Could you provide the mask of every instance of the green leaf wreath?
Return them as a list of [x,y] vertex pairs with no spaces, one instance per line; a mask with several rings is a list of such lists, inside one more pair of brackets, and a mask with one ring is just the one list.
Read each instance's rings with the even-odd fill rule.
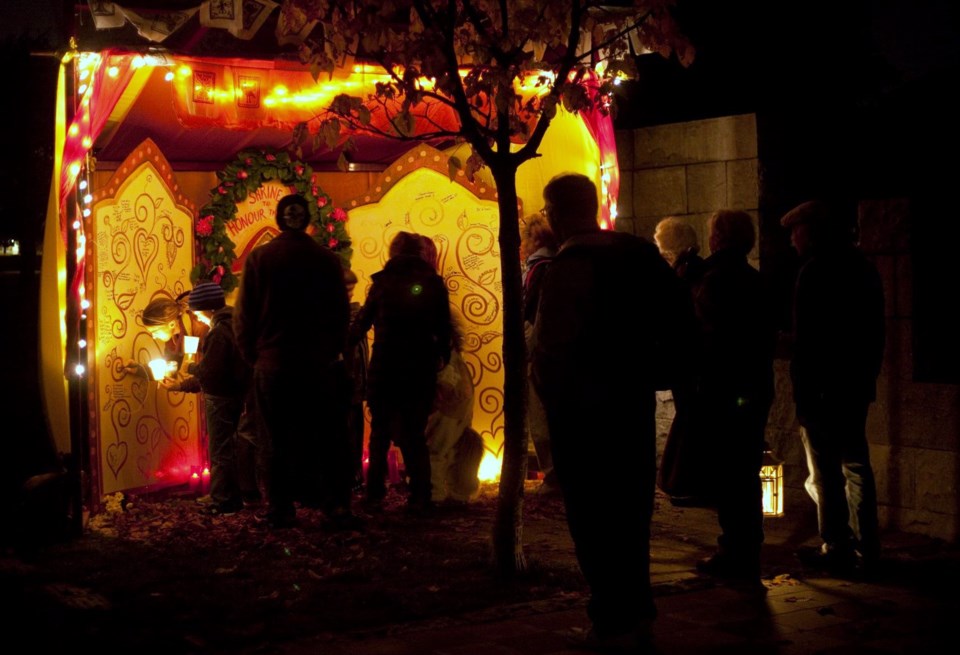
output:
[[233,162],[217,173],[219,185],[210,191],[211,200],[201,208],[195,227],[195,232],[198,244],[198,260],[190,275],[191,282],[212,281],[221,285],[225,292],[231,292],[238,284],[238,278],[232,271],[232,264],[237,258],[234,242],[227,236],[226,225],[236,217],[238,203],[243,201],[266,182],[276,180],[288,186],[291,193],[298,193],[306,199],[310,208],[310,225],[308,231],[318,243],[331,249],[340,256],[345,267],[349,267],[352,252],[350,239],[346,230],[347,212],[342,208],[334,206],[330,197],[317,186],[316,177],[309,165],[292,160],[288,152],[263,149],[241,151]]

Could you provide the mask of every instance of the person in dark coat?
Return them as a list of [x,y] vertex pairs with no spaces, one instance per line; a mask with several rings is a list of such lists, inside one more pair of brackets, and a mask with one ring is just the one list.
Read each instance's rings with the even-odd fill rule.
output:
[[868,408],[876,395],[876,381],[882,365],[885,336],[883,287],[876,268],[855,245],[855,227],[841,219],[827,203],[815,200],[796,206],[781,219],[781,225],[791,230],[791,242],[804,261],[796,279],[793,303],[794,324],[791,375],[797,415],[806,452],[809,475],[804,486],[817,506],[819,531],[824,543],[813,552],[801,552],[804,561],[843,573],[862,565],[869,566],[880,556],[875,478],[870,460],[865,428]]
[[305,233],[311,217],[306,199],[298,195],[287,195],[277,204],[278,237],[249,253],[244,268],[235,315],[235,331],[242,356],[252,367],[258,433],[268,449],[269,507],[264,517],[275,529],[295,525],[295,500],[321,504],[333,525],[351,526],[354,518],[350,512],[351,473],[346,422],[349,388],[342,358],[349,322],[349,303],[339,257]]
[[591,591],[587,610],[592,626],[582,645],[594,649],[637,648],[646,645],[656,611],[650,587],[649,546],[656,465],[655,420],[655,390],[680,370],[664,370],[662,353],[683,351],[682,341],[692,335],[693,315],[689,294],[653,244],[632,235],[601,230],[597,222],[598,196],[595,183],[584,175],[569,173],[552,178],[543,191],[547,220],[562,245],[544,278],[534,335],[532,362],[534,381],[547,413],[554,464],[578,561]]
[[[715,506],[712,489],[706,474],[712,465],[703,447],[709,437],[703,412],[698,408],[695,380],[690,378],[688,387],[675,387],[672,391],[674,414],[664,447],[658,474],[658,486],[669,495],[671,504],[678,506]],[[694,284],[698,282],[703,274],[704,260],[699,254],[700,249],[696,231],[686,220],[672,215],[659,221],[654,232],[654,240],[661,254],[674,270],[692,296]],[[699,342],[690,342],[686,356],[692,361],[699,360]]]
[[773,363],[776,333],[769,297],[759,271],[750,265],[747,258],[757,239],[751,216],[744,211],[722,210],[712,215],[708,223],[711,254],[704,262],[702,277],[693,286],[694,303],[701,336],[698,399],[697,405],[710,429],[709,452],[703,454],[710,463],[711,482],[721,530],[716,554],[698,563],[700,572],[745,583],[760,590],[760,555],[763,533],[762,487],[759,476],[765,444],[764,433],[773,396]]
[[188,297],[188,308],[210,324],[210,329],[199,344],[199,361],[190,369],[198,381],[203,393],[211,470],[210,485],[210,503],[201,508],[203,513],[214,515],[230,515],[244,508],[239,478],[239,465],[237,433],[251,376],[249,368],[239,354],[233,328],[233,308],[226,306],[224,294],[219,284],[211,282],[201,282],[195,286]]
[[387,457],[391,442],[399,446],[410,483],[409,507],[411,511],[425,511],[431,508],[431,472],[425,430],[434,399],[438,373],[450,360],[452,325],[447,288],[435,267],[423,260],[420,235],[400,231],[391,241],[388,260],[382,270],[372,276],[372,283],[366,299],[351,327],[350,343],[358,343],[373,326],[374,337],[367,382],[367,400],[371,413],[371,431],[368,448],[369,458],[365,499],[368,509],[377,510],[386,493]]

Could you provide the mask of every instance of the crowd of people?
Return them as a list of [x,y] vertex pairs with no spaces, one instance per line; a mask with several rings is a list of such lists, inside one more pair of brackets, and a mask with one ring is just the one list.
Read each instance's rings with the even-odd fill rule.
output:
[[[658,224],[653,241],[599,228],[597,186],[582,174],[561,174],[545,185],[543,210],[522,220],[523,311],[528,359],[527,429],[543,475],[542,492],[561,494],[580,567],[590,589],[588,647],[629,647],[647,640],[656,611],[650,584],[650,529],[657,483],[677,498],[693,496],[716,510],[719,527],[716,553],[696,564],[699,571],[760,592],[763,511],[759,474],[773,389],[773,361],[778,335],[771,292],[748,258],[757,241],[753,218],[744,211],[717,210],[707,222],[709,256],[701,258],[696,230],[681,218],[669,217]],[[391,445],[399,448],[405,468],[408,512],[426,514],[439,502],[465,503],[475,492],[483,441],[472,428],[473,381],[461,354],[462,342],[431,238],[407,232],[394,235],[384,268],[373,276],[364,304],[351,303],[356,276],[306,233],[310,213],[303,197],[290,194],[277,204],[278,237],[248,255],[235,310],[226,305],[219,285],[200,282],[185,299],[159,299],[143,310],[144,325],[178,357],[187,314],[203,331],[198,360],[185,367],[189,375],[160,382],[175,391],[203,390],[213,483],[203,512],[229,515],[264,496],[268,505],[261,518],[277,529],[296,524],[296,504],[319,508],[333,528],[357,529],[362,521],[352,512],[352,494],[362,491],[362,506],[370,514],[383,511]],[[859,251],[849,224],[827,204],[815,200],[798,206],[781,219],[802,262],[794,291],[791,378],[809,473],[806,488],[817,507],[822,545],[804,558],[840,573],[872,565],[880,555],[875,488],[864,427],[883,355],[883,296],[877,271]],[[656,391],[671,390],[676,411],[662,465],[658,466],[655,433]],[[630,464],[630,474],[610,475],[610,456]],[[364,402],[372,418],[364,473]],[[684,471],[695,471],[699,486],[685,486]]]

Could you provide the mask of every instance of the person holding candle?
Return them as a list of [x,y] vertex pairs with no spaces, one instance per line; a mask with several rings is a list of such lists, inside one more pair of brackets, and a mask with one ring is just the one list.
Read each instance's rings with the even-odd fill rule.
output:
[[189,313],[187,309],[187,297],[190,292],[186,291],[173,298],[163,295],[154,298],[144,308],[141,314],[141,319],[146,330],[163,348],[162,357],[149,362],[149,376],[143,365],[133,360],[126,362],[127,371],[158,381],[161,385],[170,390],[195,393],[200,391],[199,382],[189,377],[183,365],[184,361],[188,362],[195,357],[186,353],[187,339],[198,339],[203,336],[208,328],[195,315],[191,315],[190,330],[186,326],[184,315]]
[[189,367],[203,392],[211,469],[210,480],[210,503],[201,508],[203,513],[216,516],[233,514],[244,507],[239,480],[237,449],[237,432],[251,375],[237,348],[233,327],[233,309],[226,305],[222,288],[214,282],[200,282],[189,294],[188,307],[202,321],[210,324],[210,329],[201,342],[199,361]]

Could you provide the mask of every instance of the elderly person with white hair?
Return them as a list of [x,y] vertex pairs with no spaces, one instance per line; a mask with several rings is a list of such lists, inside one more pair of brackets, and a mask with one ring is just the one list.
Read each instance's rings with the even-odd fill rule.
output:
[[703,260],[699,253],[699,243],[695,229],[687,222],[680,218],[671,216],[663,219],[657,224],[654,235],[654,239],[661,254],[683,280],[689,284],[695,281],[702,274]]

